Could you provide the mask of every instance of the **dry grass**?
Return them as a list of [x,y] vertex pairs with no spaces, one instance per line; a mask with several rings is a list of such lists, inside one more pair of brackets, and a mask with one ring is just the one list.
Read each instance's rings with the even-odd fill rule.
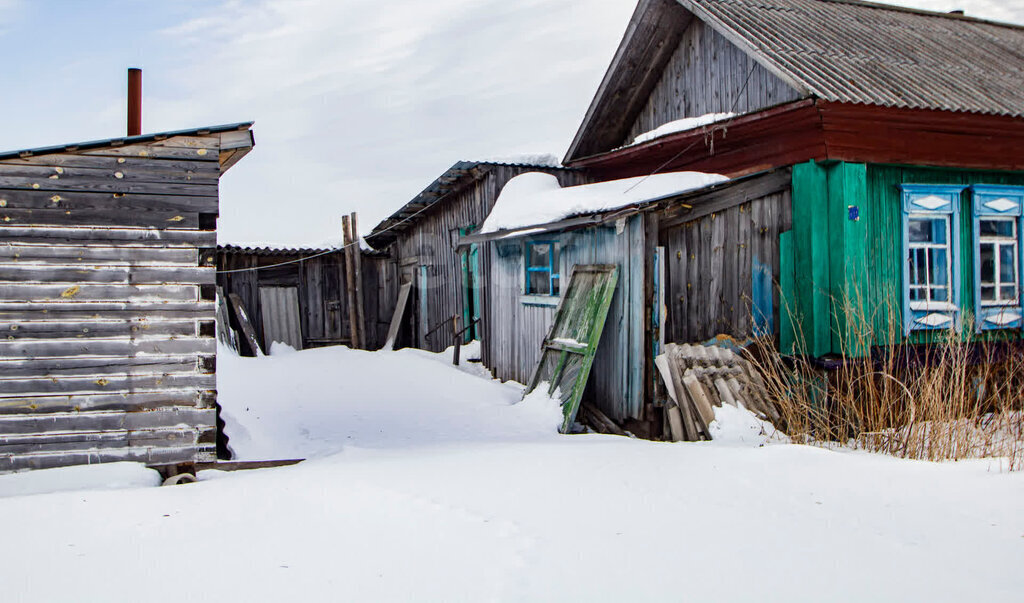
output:
[[[832,306],[846,309],[842,318],[846,327],[839,343],[844,356],[827,370],[799,352],[807,349],[801,332],[796,334],[796,356],[782,359],[770,349],[753,350],[752,359],[764,376],[769,392],[778,403],[783,422],[779,427],[797,441],[826,445],[843,445],[906,458],[940,461],[973,458],[1006,458],[1005,470],[1024,469],[1024,351],[1016,334],[989,336],[978,342],[969,319],[946,331],[931,332],[928,345],[914,345],[903,341],[902,326],[889,323],[885,341],[879,342],[872,327],[876,322],[855,309],[865,305],[846,302]],[[900,316],[892,307],[881,309],[890,317]]]

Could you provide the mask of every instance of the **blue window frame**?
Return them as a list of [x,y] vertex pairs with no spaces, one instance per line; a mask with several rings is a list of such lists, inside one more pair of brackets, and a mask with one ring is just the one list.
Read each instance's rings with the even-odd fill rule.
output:
[[558,296],[560,292],[559,255],[559,247],[557,243],[552,241],[530,241],[525,244],[524,255],[526,268],[524,293],[528,295],[547,296]]
[[899,186],[902,192],[903,306],[904,329],[906,334],[920,330],[948,329],[957,325],[960,314],[959,233],[959,212],[961,192],[968,187],[956,185],[927,185],[905,184]]
[[978,332],[997,329],[1021,328],[1024,311],[1022,306],[1020,269],[1023,264],[1021,253],[1024,248],[1020,223],[1024,204],[1024,187],[1018,186],[984,185],[973,185],[972,189],[973,197],[974,277],[974,294],[976,302],[976,312],[975,327]]

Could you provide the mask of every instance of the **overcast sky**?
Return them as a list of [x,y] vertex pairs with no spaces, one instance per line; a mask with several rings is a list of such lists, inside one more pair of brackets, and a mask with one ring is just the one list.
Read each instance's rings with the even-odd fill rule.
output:
[[[121,136],[125,127],[125,69],[133,65],[144,69],[143,131],[153,132],[253,120],[257,147],[222,179],[220,242],[313,245],[340,239],[340,214],[358,210],[363,233],[411,198],[455,161],[528,153],[564,154],[624,31],[636,0],[177,0],[171,3],[142,0],[0,0],[0,150],[10,150]],[[971,16],[1024,23],[1024,0],[902,0],[900,4],[944,11],[961,8]]]

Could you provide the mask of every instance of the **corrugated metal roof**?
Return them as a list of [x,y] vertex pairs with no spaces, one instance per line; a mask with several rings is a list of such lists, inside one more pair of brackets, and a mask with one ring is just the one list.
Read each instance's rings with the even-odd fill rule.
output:
[[278,255],[309,255],[323,253],[327,253],[333,251],[342,251],[341,248],[336,249],[324,247],[316,248],[267,246],[257,247],[244,246],[227,244],[228,245],[218,245],[218,252],[229,254],[240,254],[261,256]]
[[80,151],[111,146],[119,146],[151,142],[177,136],[192,136],[248,129],[254,126],[253,121],[222,125],[201,127],[189,129],[99,140],[12,151],[0,152],[0,159],[8,159],[21,157]]
[[541,169],[546,171],[568,169],[549,165],[492,161],[458,161],[415,197],[386,219],[379,223],[365,239],[367,243],[377,250],[382,250],[396,239],[401,232],[413,226],[416,222],[419,215],[465,183],[467,179],[482,176],[478,168],[490,166],[510,166]]
[[803,92],[830,101],[900,107],[1024,116],[1024,27],[947,14],[848,0],[679,0],[681,4],[742,48],[748,50],[768,68]]

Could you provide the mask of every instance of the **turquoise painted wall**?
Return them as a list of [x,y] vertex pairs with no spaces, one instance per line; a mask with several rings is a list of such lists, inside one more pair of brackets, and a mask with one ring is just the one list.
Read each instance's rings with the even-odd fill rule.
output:
[[[825,163],[808,162],[793,167],[793,230],[782,237],[782,289],[786,316],[780,332],[781,348],[789,353],[862,355],[868,351],[856,345],[865,323],[870,326],[870,341],[875,346],[905,341],[902,332],[902,221],[900,183],[951,184],[1003,184],[1024,185],[1024,173],[829,162]],[[961,200],[959,266],[961,277],[961,298],[964,311],[973,314],[973,256],[971,195],[966,190]],[[911,342],[925,342],[937,335],[933,333],[912,333]]]

